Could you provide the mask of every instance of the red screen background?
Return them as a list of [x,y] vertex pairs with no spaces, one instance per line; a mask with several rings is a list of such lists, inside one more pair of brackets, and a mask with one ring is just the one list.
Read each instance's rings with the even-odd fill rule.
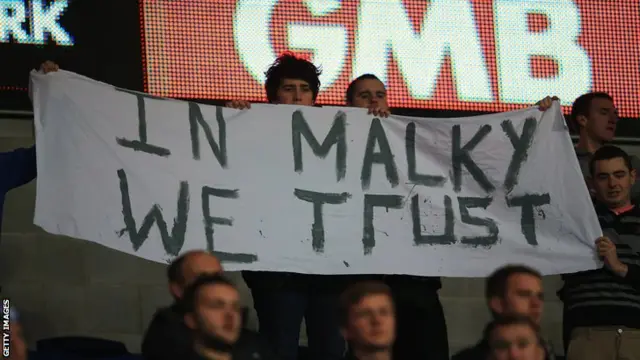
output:
[[[236,0],[194,0],[184,1],[162,0],[142,0],[140,6],[145,82],[145,91],[158,96],[198,99],[265,101],[264,88],[245,68],[236,49],[233,27]],[[581,18],[581,31],[578,41],[590,57],[592,70],[591,91],[606,91],[614,97],[622,117],[640,117],[640,91],[639,87],[640,53],[639,47],[640,7],[637,1],[627,0],[605,1],[581,0],[575,2],[579,9]],[[271,42],[276,55],[287,50],[287,24],[295,21],[312,24],[338,24],[346,27],[349,41],[347,57],[340,75],[331,87],[319,93],[318,104],[344,104],[344,91],[351,80],[351,56],[355,48],[355,31],[357,24],[358,1],[343,1],[338,10],[326,16],[314,17],[301,0],[280,0],[274,9],[271,21]],[[392,107],[499,112],[520,108],[524,105],[497,102],[487,103],[460,101],[457,97],[449,58],[445,57],[438,79],[434,96],[428,100],[412,98],[394,60],[389,61],[387,80],[389,102]],[[494,98],[499,99],[495,41],[493,2],[486,0],[472,1],[478,33],[489,73]],[[415,30],[420,31],[421,23],[428,5],[427,1],[404,0],[403,4]],[[547,58],[534,56],[530,58],[531,73],[538,76],[552,76],[557,70],[557,64]],[[528,29],[533,32],[544,30],[548,25],[545,16],[528,14]],[[313,53],[297,53],[313,61]],[[567,105],[575,99],[564,99],[563,103]],[[565,106],[564,111],[569,111],[571,107]]]

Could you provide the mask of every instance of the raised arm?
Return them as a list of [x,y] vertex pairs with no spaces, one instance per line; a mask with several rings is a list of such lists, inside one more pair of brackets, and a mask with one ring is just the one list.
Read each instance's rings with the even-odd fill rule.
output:
[[[0,170],[2,186],[5,191],[21,186],[33,180],[37,175],[36,149],[35,145],[28,148],[20,148],[12,151],[0,153]],[[45,61],[40,67],[39,71],[46,73],[59,70],[58,65],[51,61]],[[29,97],[32,95],[30,86],[29,91]]]

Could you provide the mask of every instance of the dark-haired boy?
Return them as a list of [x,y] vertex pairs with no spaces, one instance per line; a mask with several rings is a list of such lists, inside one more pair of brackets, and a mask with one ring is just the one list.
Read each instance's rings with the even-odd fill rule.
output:
[[575,360],[640,358],[640,209],[631,201],[631,190],[636,180],[636,171],[633,167],[630,156],[622,150],[614,146],[601,146],[592,156],[589,164],[590,180],[596,201],[596,211],[605,236],[596,241],[597,252],[604,262],[603,268],[566,275],[562,296],[565,307],[565,322],[569,336],[568,343],[567,360]]
[[[268,102],[272,104],[300,105],[309,106],[313,106],[319,93],[320,85],[319,75],[321,74],[321,70],[312,63],[289,53],[285,53],[276,59],[266,72],[265,90]],[[251,103],[244,100],[234,100],[227,102],[226,106],[238,109],[247,109],[251,107]]]
[[[298,356],[298,348],[300,329],[303,318],[306,325],[309,355],[312,359],[325,360],[333,360],[342,358],[345,348],[345,342],[341,335],[337,317],[338,299],[344,283],[344,278],[337,280],[337,276],[300,274],[294,273],[259,271],[244,271],[243,276],[251,291],[256,312],[258,316],[260,333],[268,340],[277,356],[283,360],[296,360]],[[294,105],[313,106],[319,93],[320,83],[319,76],[321,72],[313,63],[290,54],[285,54],[276,59],[266,73],[265,90],[269,103]],[[239,109],[251,107],[247,101],[234,101],[226,105]]]

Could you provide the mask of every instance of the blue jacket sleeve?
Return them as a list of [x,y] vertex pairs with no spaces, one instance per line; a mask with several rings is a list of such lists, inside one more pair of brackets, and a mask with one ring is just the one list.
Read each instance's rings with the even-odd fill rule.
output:
[[4,191],[8,191],[12,189],[23,185],[31,181],[35,178],[37,173],[36,158],[36,151],[35,146],[28,148],[21,148],[8,152],[0,153],[0,186]]

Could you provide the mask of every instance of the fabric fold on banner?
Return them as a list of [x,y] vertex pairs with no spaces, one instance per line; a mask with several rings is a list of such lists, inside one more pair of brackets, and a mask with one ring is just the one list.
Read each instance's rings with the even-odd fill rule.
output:
[[38,170],[35,223],[48,232],[82,239],[149,260],[166,263],[187,250],[204,249],[214,252],[224,263],[226,270],[262,270],[320,274],[405,274],[435,276],[483,277],[506,263],[528,264],[546,274],[569,273],[599,267],[593,241],[602,234],[558,103],[544,113],[533,107],[511,112],[470,117],[441,119],[394,116],[382,120],[355,108],[257,104],[243,111],[157,97],[121,89],[67,71],[46,74],[31,73],[38,152]]

